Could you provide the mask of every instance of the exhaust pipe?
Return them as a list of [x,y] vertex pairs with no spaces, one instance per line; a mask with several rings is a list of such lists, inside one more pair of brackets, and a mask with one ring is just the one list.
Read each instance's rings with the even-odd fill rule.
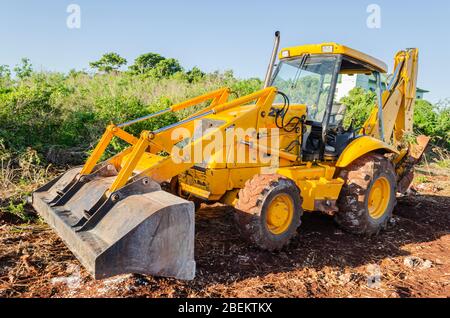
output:
[[265,78],[264,84],[264,88],[265,88],[269,87],[272,76],[273,71],[279,47],[280,41],[280,31],[276,31],[275,34],[274,46],[270,60]]

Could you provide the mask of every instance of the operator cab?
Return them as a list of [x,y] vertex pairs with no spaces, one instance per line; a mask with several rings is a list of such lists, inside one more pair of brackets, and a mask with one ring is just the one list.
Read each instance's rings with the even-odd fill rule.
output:
[[304,132],[302,139],[302,161],[337,161],[340,155],[349,143],[360,136],[361,127],[354,127],[350,125],[344,129],[344,121],[346,106],[336,98],[337,93],[336,89],[338,81],[342,76],[363,74],[375,76],[377,88],[382,88],[381,78],[379,74],[387,72],[387,65],[379,60],[345,46],[334,43],[326,43],[322,44],[301,46],[283,49],[279,55],[280,61],[271,80],[271,86],[277,87],[279,94],[277,101],[295,105],[307,105],[307,115],[303,122]]

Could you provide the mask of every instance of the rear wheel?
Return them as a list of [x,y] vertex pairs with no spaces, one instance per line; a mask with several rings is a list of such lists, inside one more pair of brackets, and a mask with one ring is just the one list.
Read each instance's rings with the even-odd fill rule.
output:
[[391,162],[382,156],[377,154],[372,154],[358,159],[348,167],[341,171],[340,175],[345,181],[338,203],[339,211],[335,216],[336,223],[344,229],[352,233],[367,235],[374,235],[379,234],[380,230],[385,229],[389,220],[391,219],[393,210],[396,204],[396,175],[395,170]]
[[236,205],[235,219],[242,236],[262,249],[271,251],[280,249],[287,244],[296,234],[296,230],[300,225],[303,212],[301,207],[302,203],[299,189],[293,181],[282,176],[273,174],[275,175],[258,175],[247,182],[244,188],[240,190],[238,203]]

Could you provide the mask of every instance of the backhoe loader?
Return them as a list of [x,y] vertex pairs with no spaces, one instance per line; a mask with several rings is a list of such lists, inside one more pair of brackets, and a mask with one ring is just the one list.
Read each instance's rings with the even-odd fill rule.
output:
[[[285,48],[279,51],[279,35],[278,31],[263,88],[249,95],[234,98],[230,88],[223,88],[174,105],[169,108],[126,123],[109,125],[84,166],[71,169],[32,194],[32,205],[63,240],[88,271],[97,279],[125,273],[138,273],[189,280],[195,277],[194,228],[196,207],[200,203],[220,202],[234,207],[236,225],[245,240],[262,250],[275,251],[285,248],[298,231],[303,212],[321,212],[332,216],[338,225],[349,232],[361,235],[375,235],[385,228],[396,204],[396,194],[406,192],[412,181],[414,165],[419,161],[429,140],[426,136],[411,138],[413,130],[413,115],[418,67],[418,49],[408,49],[397,52],[394,63],[394,71],[387,84],[382,81],[382,74],[387,73],[387,65],[378,59],[338,43],[326,43]],[[372,76],[377,84],[377,102],[363,127],[344,127],[342,118],[346,115],[335,98],[338,79],[343,75],[366,74]],[[128,126],[168,113],[194,108],[198,109],[177,123],[135,136],[126,131]],[[130,147],[104,161],[100,160],[114,137],[129,143]]]

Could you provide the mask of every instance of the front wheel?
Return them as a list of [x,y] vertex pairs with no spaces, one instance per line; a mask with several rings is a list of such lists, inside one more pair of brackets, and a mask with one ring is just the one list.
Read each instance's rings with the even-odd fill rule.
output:
[[393,210],[396,204],[396,187],[397,183],[395,170],[391,162],[386,158],[378,154],[371,154],[358,159],[345,169],[340,172],[340,176],[345,182],[338,201],[339,212],[335,216],[335,220],[338,225],[351,233],[367,235],[375,235],[387,227],[387,224],[391,218]]
[[280,175],[272,174],[274,175],[257,175],[246,183],[244,188],[239,191],[239,199],[235,207],[235,219],[241,234],[245,238],[262,249],[271,251],[278,250],[287,245],[296,234],[297,229],[300,225],[303,212],[300,191],[296,185],[295,182]]

